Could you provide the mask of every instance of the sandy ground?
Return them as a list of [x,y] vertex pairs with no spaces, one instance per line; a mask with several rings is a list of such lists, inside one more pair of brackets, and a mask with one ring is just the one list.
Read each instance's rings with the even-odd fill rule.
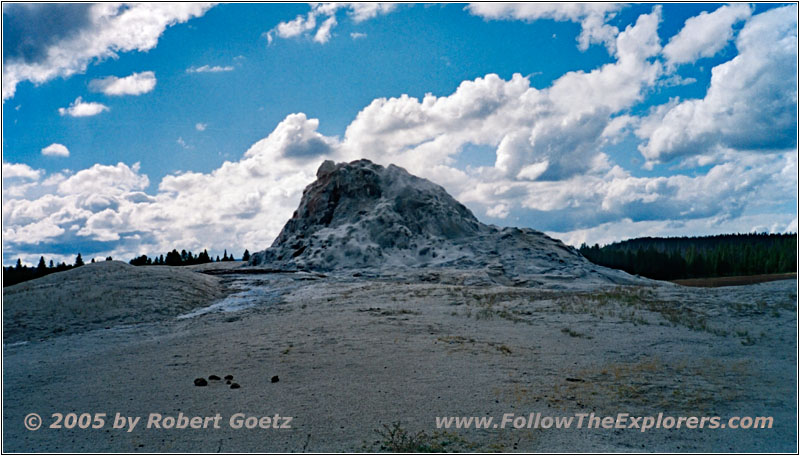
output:
[[[480,286],[304,274],[225,274],[213,276],[230,295],[202,313],[202,307],[142,323],[3,344],[3,451],[183,452],[368,451],[430,449],[457,451],[521,451],[796,452],[797,282],[787,280],[745,286],[704,289],[671,285],[571,291],[524,287]],[[527,416],[532,411],[555,417],[577,413],[690,416],[773,416],[773,429],[653,429],[643,433],[636,429],[530,429],[436,430],[436,416],[481,416],[501,420],[504,413]],[[220,429],[144,429],[149,414],[202,416],[221,415]],[[101,429],[49,429],[52,413],[107,413],[109,422]],[[229,419],[234,414],[293,417],[290,429],[231,429]],[[196,388],[194,378],[231,374],[242,388],[230,389],[222,381]],[[143,417],[133,432],[110,428],[115,414]],[[45,425],[37,431],[25,430],[22,419],[31,412],[42,415]]]

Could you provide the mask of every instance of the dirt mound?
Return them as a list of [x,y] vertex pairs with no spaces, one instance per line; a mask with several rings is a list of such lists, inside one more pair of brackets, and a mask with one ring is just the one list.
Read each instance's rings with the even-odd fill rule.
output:
[[176,267],[164,266],[137,267],[118,261],[106,261],[91,264],[8,287],[3,288],[3,337],[5,343],[42,338],[125,324],[132,324],[152,321],[168,316],[176,316],[198,307],[205,306],[224,295],[218,278]]

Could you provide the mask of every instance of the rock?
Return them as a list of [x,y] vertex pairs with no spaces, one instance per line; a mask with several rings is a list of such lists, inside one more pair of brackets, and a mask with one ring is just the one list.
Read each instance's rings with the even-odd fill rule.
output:
[[317,179],[305,188],[299,206],[270,247],[251,256],[250,265],[276,270],[337,271],[348,270],[354,275],[364,271],[375,272],[385,271],[394,275],[403,270],[429,268],[480,271],[473,279],[504,285],[535,285],[547,280],[626,284],[642,281],[623,272],[600,267],[589,262],[575,249],[532,229],[502,228],[481,223],[470,210],[433,182],[412,175],[402,168],[392,165],[384,167],[363,159],[347,163],[323,162],[317,172]]
[[219,376],[213,375],[211,375],[207,378],[210,380],[217,381],[221,380]]
[[336,169],[336,163],[331,160],[325,160],[320,166],[317,171],[316,176],[319,178],[328,174],[329,174]]
[[209,385],[205,378],[196,378],[194,381],[194,385],[197,386],[201,387]]
[[277,383],[279,381],[279,377],[276,375],[271,378],[271,383]]
[[233,375],[231,375],[229,374],[224,377],[225,380],[231,381],[233,379]]
[[229,385],[232,383],[231,380],[226,380],[226,384]]
[[232,383],[230,386],[231,389],[239,389],[240,387],[241,386],[237,383]]

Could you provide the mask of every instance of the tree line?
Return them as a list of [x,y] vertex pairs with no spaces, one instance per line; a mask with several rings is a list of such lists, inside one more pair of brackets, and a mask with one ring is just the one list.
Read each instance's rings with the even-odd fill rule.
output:
[[[221,259],[217,254],[215,261],[205,249],[199,254],[194,254],[190,251],[183,250],[179,253],[176,248],[167,253],[166,256],[162,254],[157,257],[151,258],[145,255],[140,256],[130,260],[129,263],[135,266],[158,265],[179,266],[200,264],[225,261],[236,261],[233,254],[229,256],[226,249]],[[241,261],[249,261],[250,257],[249,251],[245,248]]]
[[[85,265],[80,252],[72,265],[64,262],[56,263],[51,259],[48,264],[42,255],[36,267],[30,267],[22,264],[21,259],[17,259],[15,266],[3,266],[3,287],[42,277],[49,274],[68,270]],[[165,255],[160,255],[151,259],[145,255],[140,256],[130,260],[130,264],[135,266],[158,265],[180,266],[225,261],[236,261],[233,254],[228,255],[225,249],[222,259],[217,255],[216,260],[211,257],[206,250],[196,255],[189,251],[183,250],[179,252],[174,249]],[[247,261],[251,258],[247,248],[242,255],[242,261]],[[113,261],[112,257],[108,256],[105,261]],[[91,263],[95,263],[95,259],[91,258]]]
[[797,234],[787,234],[749,233],[694,237],[646,237],[617,242],[601,247],[597,244],[590,246],[583,244],[579,252],[593,263],[660,280],[766,274],[797,272]]
[[[56,272],[65,271],[76,267],[83,266],[84,262],[79,252],[76,258],[74,264],[67,264],[63,262],[57,264],[51,259],[48,265],[42,255],[36,267],[29,267],[22,264],[21,259],[18,258],[15,266],[3,266],[3,287],[8,286],[29,280],[35,279]],[[112,257],[107,257],[106,260],[111,261]],[[95,263],[94,258],[90,262]]]

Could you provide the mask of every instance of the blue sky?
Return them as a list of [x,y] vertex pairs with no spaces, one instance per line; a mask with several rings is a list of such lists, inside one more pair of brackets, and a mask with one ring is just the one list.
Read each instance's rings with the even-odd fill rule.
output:
[[176,248],[216,251],[261,250],[271,243],[323,159],[348,160],[365,157],[383,164],[395,163],[443,185],[488,224],[532,226],[573,244],[613,241],[643,235],[691,235],[749,231],[796,232],[797,220],[797,61],[796,6],[775,4],[569,4],[541,5],[223,4],[47,5],[3,6],[3,262],[34,261],[41,255],[70,262],[79,249],[85,257],[112,255],[125,260],[142,253],[152,255]]

